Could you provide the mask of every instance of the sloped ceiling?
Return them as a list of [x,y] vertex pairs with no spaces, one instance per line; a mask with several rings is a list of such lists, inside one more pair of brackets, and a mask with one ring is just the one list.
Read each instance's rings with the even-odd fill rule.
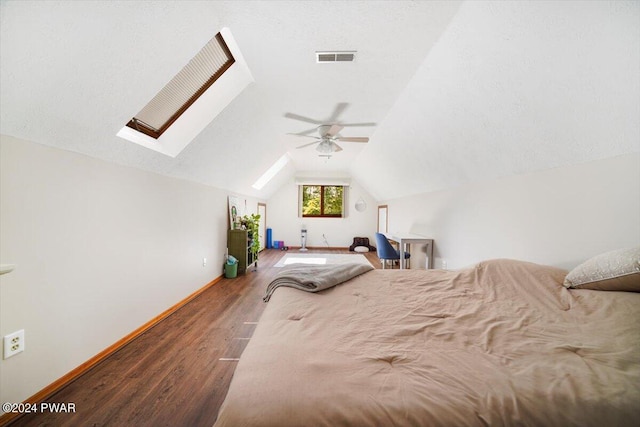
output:
[[[130,1],[112,2],[1,1],[0,54],[1,133],[167,175],[200,182],[243,194],[267,198],[294,175],[351,175],[380,200],[446,188],[468,182],[572,164],[640,150],[640,12],[639,2],[341,2],[337,1],[251,2]],[[182,153],[174,159],[117,138],[116,132],[222,27],[229,27],[255,79]],[[284,117],[286,113],[345,123],[377,122],[376,127],[345,127],[342,136],[370,136],[369,144],[342,143],[344,150],[325,161],[313,148],[295,149],[310,140],[286,134],[307,131],[314,125]],[[358,50],[357,60],[349,64],[315,64],[316,50]],[[292,162],[260,192],[250,185],[287,151],[291,154]]]
[[[374,195],[384,199],[450,188],[471,182],[575,164],[640,151],[640,2],[506,2],[465,2],[438,42],[430,51],[379,127],[369,147],[359,156],[352,169],[353,176],[370,186]],[[380,174],[369,166],[386,164],[386,174]],[[387,179],[386,175],[402,177],[401,181]]]

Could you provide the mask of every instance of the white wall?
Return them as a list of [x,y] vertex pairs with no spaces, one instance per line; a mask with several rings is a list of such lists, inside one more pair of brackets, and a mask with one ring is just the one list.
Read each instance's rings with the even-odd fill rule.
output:
[[[368,237],[371,244],[375,246],[374,234],[377,228],[377,202],[356,182],[352,181],[347,194],[347,218],[303,218],[298,216],[298,187],[293,179],[278,190],[268,201],[267,214],[267,227],[273,229],[273,240],[283,240],[287,246],[301,246],[301,230],[303,223],[307,230],[307,247],[326,247],[323,237],[324,234],[330,247],[347,247],[351,245],[354,237]],[[364,212],[355,211],[354,205],[361,196],[368,206]]]
[[[482,260],[496,258],[513,258],[570,269],[591,256],[613,249],[640,245],[640,154],[636,153],[572,166],[494,180],[449,190],[389,200],[389,231],[412,231],[435,239],[435,268],[441,268],[443,259],[447,261],[448,268],[462,268]],[[411,266],[424,266],[424,254],[418,251],[415,255],[420,259]]]
[[[26,351],[0,363],[0,402],[21,402],[222,274],[228,213],[226,191],[108,163],[81,155],[3,136],[0,140],[1,182],[0,262],[17,265],[13,272],[0,276],[0,336],[24,328],[26,335]],[[208,260],[206,268],[201,264],[204,256]]]

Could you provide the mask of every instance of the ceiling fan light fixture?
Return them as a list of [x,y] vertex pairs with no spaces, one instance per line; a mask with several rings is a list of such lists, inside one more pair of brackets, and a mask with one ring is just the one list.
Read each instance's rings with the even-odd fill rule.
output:
[[316,148],[317,151],[321,153],[326,154],[333,153],[334,151],[333,145],[332,145],[331,141],[328,140],[324,140],[320,142]]

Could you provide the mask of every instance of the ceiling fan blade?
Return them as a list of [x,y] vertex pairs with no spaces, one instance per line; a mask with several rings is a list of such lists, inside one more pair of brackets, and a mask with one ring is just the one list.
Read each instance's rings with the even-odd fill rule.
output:
[[326,136],[331,137],[333,137],[339,133],[343,128],[343,126],[337,125],[332,125],[328,132],[327,132]]
[[331,123],[337,121],[338,118],[349,105],[349,103],[341,102],[343,103],[338,103],[334,109],[333,113],[327,121],[327,122]]
[[287,135],[291,135],[301,137],[308,138],[312,138],[318,140],[322,139],[321,138],[313,136],[300,134],[301,133],[287,133]]
[[344,124],[346,123],[342,123],[339,125],[346,127],[366,127],[375,126],[378,124],[374,122],[366,122],[364,123],[350,123]]
[[302,146],[295,147],[298,149],[304,148],[312,145],[320,143],[318,142],[320,141],[316,141],[314,142],[313,142],[301,145]]
[[338,137],[337,140],[347,142],[353,142],[366,143],[370,140],[369,139],[368,137]]
[[318,125],[322,124],[322,122],[306,117],[297,114],[291,113],[286,113],[285,112],[284,117],[309,123],[313,124]]
[[339,145],[332,141],[333,150],[334,152],[338,152],[343,150]]
[[317,133],[318,129],[317,127],[313,127],[315,128],[308,129],[300,132],[294,133],[289,133],[293,135],[298,135],[305,136],[313,133]]

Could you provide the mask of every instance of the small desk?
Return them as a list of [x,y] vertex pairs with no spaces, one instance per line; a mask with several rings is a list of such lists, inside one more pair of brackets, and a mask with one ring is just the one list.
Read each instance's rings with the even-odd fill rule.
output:
[[404,256],[405,252],[405,245],[410,244],[427,244],[426,253],[428,260],[428,269],[433,269],[433,240],[421,235],[410,233],[384,233],[388,240],[398,241],[400,258],[399,262],[401,270],[405,268],[405,260]]

